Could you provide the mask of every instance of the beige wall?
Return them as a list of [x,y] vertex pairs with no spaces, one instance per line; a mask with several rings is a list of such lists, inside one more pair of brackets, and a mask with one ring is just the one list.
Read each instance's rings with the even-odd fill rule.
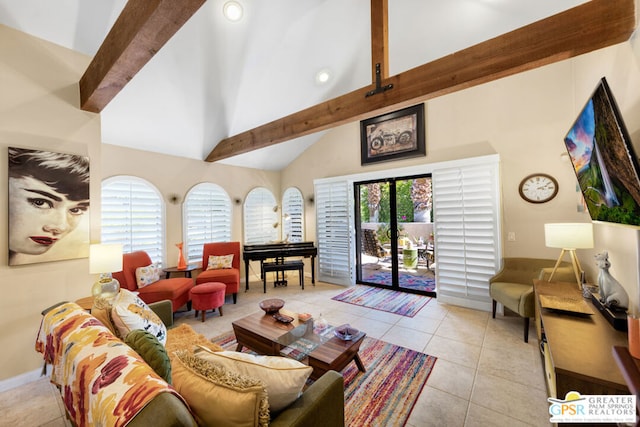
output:
[[[81,111],[79,107],[78,81],[89,62],[87,57],[28,36],[0,25],[0,80],[1,84],[0,111],[0,199],[7,200],[7,147],[12,146],[82,154],[91,157],[91,200],[99,198],[100,156],[100,120],[98,115]],[[42,365],[42,357],[34,351],[34,344],[41,317],[40,311],[58,301],[74,299],[87,294],[90,284],[87,259],[81,259],[8,267],[7,210],[5,201],[0,210],[0,283],[2,287],[0,302],[0,323],[2,327],[0,334],[0,380],[26,373]],[[99,218],[95,210],[90,210],[92,228],[91,235],[96,235]]]
[[[634,140],[640,133],[640,75],[631,44],[627,43],[427,102],[427,157],[365,167],[360,166],[359,123],[351,123],[332,130],[281,173],[266,172],[207,163],[100,144],[99,116],[79,110],[77,82],[90,60],[86,57],[0,26],[0,80],[3,86],[0,101],[0,164],[7,165],[6,147],[12,145],[86,154],[92,158],[92,179],[91,240],[99,241],[99,191],[101,178],[121,174],[129,174],[144,178],[156,186],[165,198],[173,192],[182,196],[196,183],[208,181],[221,185],[232,198],[244,198],[250,189],[260,185],[271,189],[278,199],[287,186],[297,186],[306,198],[313,193],[313,179],[395,168],[496,153],[501,156],[504,236],[509,230],[516,233],[516,242],[504,242],[504,256],[530,256],[555,258],[558,251],[544,248],[543,223],[551,221],[588,221],[586,214],[576,212],[575,178],[568,163],[561,161],[560,155],[564,150],[562,139],[600,77],[607,76]],[[0,345],[3,349],[0,358],[0,389],[33,378],[42,358],[33,349],[42,309],[61,300],[73,300],[87,295],[92,281],[86,259],[7,267],[7,245],[0,244],[0,282],[4,289],[0,301]],[[638,232],[629,228],[597,224],[596,229],[596,249],[579,254],[583,265],[593,275],[592,255],[597,250],[608,248],[613,265],[611,271],[635,298],[638,279]],[[533,172],[547,172],[560,180],[560,193],[556,199],[544,205],[531,205],[518,198],[517,187],[522,177]],[[167,203],[167,262],[178,257],[174,244],[182,239],[181,206]],[[306,204],[306,238],[315,238],[315,213],[313,205]],[[241,208],[234,205],[233,239],[242,240]],[[7,241],[7,211],[0,208],[0,242]],[[6,200],[7,176],[4,172],[0,174],[0,197]]]

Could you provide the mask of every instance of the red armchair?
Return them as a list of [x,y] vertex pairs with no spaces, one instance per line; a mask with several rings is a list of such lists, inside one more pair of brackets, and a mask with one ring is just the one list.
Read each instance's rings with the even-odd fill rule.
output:
[[148,304],[164,300],[172,300],[172,311],[175,312],[181,307],[186,304],[189,311],[190,309],[189,291],[193,286],[193,279],[189,278],[179,278],[161,279],[151,284],[141,288],[137,288],[136,277],[136,268],[148,266],[153,263],[148,254],[143,251],[138,251],[130,253],[123,254],[123,270],[119,272],[113,273],[113,277],[120,282],[121,288],[125,288],[134,292],[138,292],[141,299]]
[[[240,242],[215,242],[204,244],[203,248],[202,271],[196,278],[196,285],[208,282],[222,282],[227,286],[225,295],[233,294],[233,303],[237,304],[237,294],[239,289],[240,277]],[[208,261],[210,255],[219,256],[229,255],[233,253],[232,268],[228,269],[221,269],[207,270]]]

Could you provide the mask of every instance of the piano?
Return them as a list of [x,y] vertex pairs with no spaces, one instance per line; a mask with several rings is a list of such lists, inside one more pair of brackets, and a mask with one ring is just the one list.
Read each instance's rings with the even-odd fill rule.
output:
[[246,282],[245,283],[245,291],[249,290],[249,261],[260,261],[261,263],[268,259],[283,260],[288,257],[303,257],[311,259],[312,284],[315,284],[315,258],[317,255],[317,249],[313,242],[298,242],[294,243],[277,243],[263,244],[243,245],[243,258],[245,265]]

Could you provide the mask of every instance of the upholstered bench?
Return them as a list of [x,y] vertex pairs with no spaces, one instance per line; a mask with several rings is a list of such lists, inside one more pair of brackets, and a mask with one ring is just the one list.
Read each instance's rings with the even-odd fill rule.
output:
[[297,270],[299,274],[299,281],[302,288],[304,291],[304,262],[301,260],[289,260],[291,261],[277,262],[266,262],[262,263],[262,273],[264,293],[266,293],[266,272],[274,272],[278,275],[283,272],[283,280],[279,280],[277,276],[274,286],[281,285],[285,286],[287,282],[284,279],[284,272]]
[[218,309],[221,317],[223,314],[222,307],[225,301],[226,284],[219,282],[209,282],[194,286],[190,291],[190,295],[192,306],[195,311],[196,318],[200,310],[202,313],[202,322],[205,322],[206,311]]

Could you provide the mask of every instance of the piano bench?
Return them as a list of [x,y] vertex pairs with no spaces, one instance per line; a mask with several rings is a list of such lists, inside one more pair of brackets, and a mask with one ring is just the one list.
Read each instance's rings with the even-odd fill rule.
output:
[[[276,262],[262,262],[262,272],[264,293],[266,293],[266,280],[267,282],[266,273],[269,272],[276,272],[276,279],[273,286],[280,285],[286,286],[287,282],[284,278],[284,272],[289,271],[298,270],[299,274],[299,281],[302,288],[304,291],[304,262],[301,260],[290,260],[292,261]],[[283,275],[283,279],[279,281],[279,275],[282,271]]]

